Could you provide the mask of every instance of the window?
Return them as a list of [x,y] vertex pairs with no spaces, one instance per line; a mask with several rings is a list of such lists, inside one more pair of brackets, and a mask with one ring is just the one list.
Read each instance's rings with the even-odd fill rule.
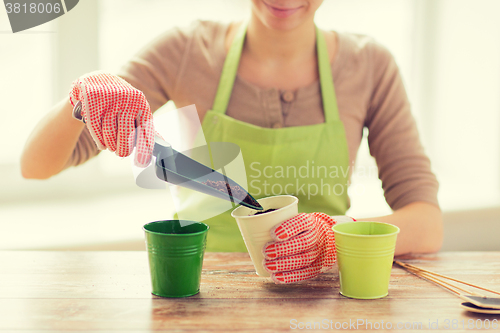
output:
[[425,122],[421,122],[421,128],[426,127],[426,146],[434,163],[435,169],[441,183],[440,199],[444,208],[448,210],[490,206],[500,202],[500,63],[500,23],[494,14],[500,12],[500,2],[492,0],[488,1],[440,1],[437,9],[439,21],[435,33],[436,39],[435,50],[431,50],[435,55],[434,72],[429,75],[430,83],[435,90],[430,99],[430,110],[426,110]]
[[6,12],[1,6],[0,14],[0,90],[1,112],[3,116],[3,125],[0,134],[0,142],[2,142],[2,151],[0,155],[0,165],[12,165],[17,163],[26,139],[35,125],[40,119],[41,111],[49,109],[53,103],[51,83],[52,79],[53,53],[53,44],[55,33],[53,24],[49,23],[13,35]]

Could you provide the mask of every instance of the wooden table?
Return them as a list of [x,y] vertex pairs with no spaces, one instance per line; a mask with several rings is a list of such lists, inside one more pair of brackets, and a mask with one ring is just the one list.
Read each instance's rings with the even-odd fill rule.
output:
[[[500,331],[500,316],[475,314],[465,311],[459,306],[461,300],[439,287],[418,278],[397,267],[393,268],[388,297],[376,300],[354,300],[338,295],[339,281],[337,272],[323,274],[314,280],[292,285],[276,285],[267,279],[256,276],[248,255],[240,253],[206,253],[200,294],[182,299],[163,299],[151,295],[146,252],[27,252],[5,251],[0,253],[0,331],[120,331],[125,332],[161,330],[252,331],[256,332],[289,330],[316,323],[318,329],[321,323],[323,329],[346,329],[387,328],[390,322],[394,330],[398,324],[421,329],[452,326],[465,331],[489,323],[491,331]],[[494,289],[500,289],[500,252],[450,252],[434,255],[414,257],[410,262],[415,265]]]

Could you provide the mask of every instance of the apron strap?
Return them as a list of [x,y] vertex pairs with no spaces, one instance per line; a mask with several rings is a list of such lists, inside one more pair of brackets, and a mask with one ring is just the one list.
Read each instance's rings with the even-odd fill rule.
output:
[[316,27],[316,39],[318,64],[320,81],[322,100],[325,117],[325,122],[329,123],[340,120],[338,110],[337,102],[330,63],[325,39],[319,28]]
[[[236,34],[226,57],[212,108],[213,112],[225,114],[228,106],[236,77],[239,63],[245,39],[247,27],[247,22],[243,22],[239,28]],[[339,120],[339,116],[330,63],[325,39],[320,30],[316,26],[316,38],[318,65],[322,100],[326,123],[331,123]]]
[[247,22],[243,22],[239,28],[236,34],[226,57],[223,68],[214,102],[212,109],[214,112],[225,114],[228,106],[235,79],[245,39],[247,26]]

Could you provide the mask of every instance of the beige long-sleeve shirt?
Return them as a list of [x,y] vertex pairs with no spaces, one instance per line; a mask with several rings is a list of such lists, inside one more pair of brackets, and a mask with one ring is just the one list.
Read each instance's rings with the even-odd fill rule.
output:
[[[396,62],[389,51],[369,37],[355,34],[337,33],[338,39],[337,53],[331,66],[340,116],[345,128],[350,158],[354,162],[361,140],[364,126],[369,129],[368,139],[371,153],[376,160],[386,199],[391,208],[397,209],[415,201],[423,201],[438,205],[437,197],[438,183],[430,167],[430,162],[422,147],[406,93]],[[178,108],[195,103],[201,119],[212,106],[226,54],[225,40],[229,24],[205,21],[197,21],[187,28],[176,28],[165,33],[147,46],[123,67],[119,75],[144,93],[154,111],[171,99]],[[263,89],[237,76],[227,111],[228,116],[259,126],[272,128],[310,125],[324,122],[319,81],[294,91]],[[69,165],[78,165],[99,152],[93,144],[88,132],[84,130]]]

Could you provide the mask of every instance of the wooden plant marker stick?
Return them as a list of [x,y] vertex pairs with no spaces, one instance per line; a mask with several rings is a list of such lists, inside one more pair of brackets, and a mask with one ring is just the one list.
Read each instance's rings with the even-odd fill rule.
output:
[[469,295],[480,296],[478,297],[483,297],[485,296],[465,289],[452,284],[443,280],[437,278],[427,273],[409,268],[407,270],[419,277],[426,279],[435,283],[445,288],[458,295],[462,295],[461,293],[454,290],[451,288],[454,288],[463,292]]
[[489,289],[482,287],[463,281],[444,275],[420,268],[413,265],[397,261],[393,261],[397,264],[402,267],[407,268],[412,268],[412,269],[420,271],[433,275],[447,279],[460,283],[476,288],[482,290],[490,292],[496,294],[500,295],[500,292],[499,292]]

